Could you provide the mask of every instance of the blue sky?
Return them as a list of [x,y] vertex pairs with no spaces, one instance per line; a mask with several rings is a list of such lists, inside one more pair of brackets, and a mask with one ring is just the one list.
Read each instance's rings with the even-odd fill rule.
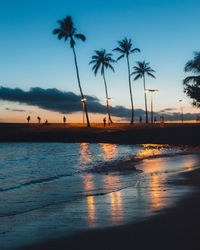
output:
[[[32,87],[51,88],[57,88],[64,91],[70,91],[79,94],[74,65],[72,52],[68,44],[52,35],[52,30],[57,27],[57,20],[61,19],[68,15],[72,16],[78,32],[85,34],[87,38],[85,43],[78,41],[76,48],[83,89],[85,94],[97,96],[103,104],[105,96],[103,82],[100,75],[94,76],[88,63],[94,50],[104,48],[110,52],[117,44],[117,40],[121,40],[126,36],[132,39],[134,46],[141,49],[141,53],[132,55],[130,59],[132,67],[139,60],[149,61],[152,68],[156,70],[156,79],[147,79],[147,88],[158,88],[159,92],[154,99],[156,111],[167,108],[177,108],[179,99],[184,99],[184,108],[189,112],[197,112],[190,104],[190,100],[186,98],[183,92],[182,80],[185,76],[183,69],[185,63],[192,58],[193,51],[199,51],[200,37],[197,33],[200,26],[199,12],[200,8],[200,1],[190,0],[131,0],[100,1],[36,0],[0,0],[0,29],[1,33],[0,46],[0,85],[10,88],[18,87],[27,90]],[[126,61],[122,59],[115,66],[115,73],[107,72],[107,76],[109,95],[113,98],[112,105],[122,105],[130,108]],[[133,92],[135,108],[144,108],[142,80],[133,83]],[[118,54],[113,52],[115,59]]]

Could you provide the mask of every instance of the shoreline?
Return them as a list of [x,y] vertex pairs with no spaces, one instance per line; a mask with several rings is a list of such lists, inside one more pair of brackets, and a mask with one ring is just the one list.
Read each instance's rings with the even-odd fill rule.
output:
[[132,125],[128,124],[114,124],[104,128],[102,124],[92,124],[91,128],[84,127],[80,124],[50,124],[46,125],[42,124],[8,123],[0,123],[0,142],[71,142],[80,143],[84,142],[93,143],[99,143],[132,144],[167,144],[179,146],[181,145],[200,146],[200,124],[188,123],[178,124],[173,123],[165,124],[161,127],[159,123],[155,124],[136,124]]
[[[101,250],[113,249],[117,250],[128,249],[144,250],[148,249],[165,250],[178,250],[191,249],[193,250],[198,249],[199,242],[199,238],[200,216],[199,218],[200,202],[199,198],[200,190],[200,169],[196,169],[190,171],[179,173],[185,178],[178,179],[175,181],[170,181],[170,185],[187,185],[197,187],[197,190],[189,196],[185,197],[174,206],[166,208],[159,213],[139,222],[136,222],[131,224],[102,229],[95,229],[75,234],[71,236],[58,239],[35,245],[29,246],[28,249],[33,250],[69,249],[76,250],[85,249],[90,250],[94,249]],[[21,247],[17,250],[24,250],[28,247]]]

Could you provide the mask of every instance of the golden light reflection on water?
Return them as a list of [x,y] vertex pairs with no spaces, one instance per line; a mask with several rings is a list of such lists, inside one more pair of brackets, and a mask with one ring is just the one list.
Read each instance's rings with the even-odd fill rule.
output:
[[135,157],[138,158],[142,158],[155,155],[161,154],[169,145],[165,144],[143,144],[141,145],[145,148],[139,151],[137,156]]
[[91,156],[91,152],[89,150],[89,143],[81,143],[80,146],[81,147],[80,152],[81,157],[80,155],[80,161],[86,163],[90,162],[92,161]]
[[[96,225],[95,207],[94,200],[94,196],[90,195],[91,196],[87,196],[87,200],[88,216],[88,223],[89,227],[95,227]],[[94,185],[93,176],[92,174],[85,174],[80,176],[83,178],[84,190],[87,192],[89,192],[93,190],[94,189]]]
[[118,222],[122,221],[123,217],[123,209],[121,196],[121,192],[119,191],[115,192],[110,193],[111,205],[111,220],[113,224],[120,223]]
[[94,227],[96,226],[96,222],[95,209],[94,200],[94,196],[89,196],[87,197],[88,209],[88,223],[90,227]]
[[104,152],[105,153],[101,154],[105,160],[110,159],[111,159],[117,156],[118,152],[117,145],[115,144],[103,143],[99,143],[99,144],[103,150]]
[[[123,220],[123,207],[122,203],[121,192],[119,191],[115,191],[117,192],[112,192],[109,194],[110,198],[111,219],[112,224],[116,224]],[[112,188],[116,189],[120,187],[120,177],[115,175],[106,175],[108,176],[104,176],[104,182],[105,190],[106,188],[109,192],[109,189],[112,185]]]
[[[150,206],[150,212],[154,211],[155,210],[161,209],[165,207],[166,207],[167,203],[166,199],[163,199],[163,192],[164,192],[162,187],[161,186],[161,176],[157,175],[152,175],[150,179],[150,197],[151,201]],[[162,177],[162,181],[163,183],[163,179]],[[165,192],[167,192],[166,190]]]
[[144,170],[144,174],[148,176],[149,176],[148,181],[149,198],[150,200],[149,212],[150,214],[156,210],[160,210],[168,205],[169,199],[163,199],[163,196],[169,196],[169,189],[165,186],[166,175],[163,171],[165,170],[166,166],[166,161],[161,158],[157,158],[159,159],[148,160],[144,160],[142,164],[142,169]]

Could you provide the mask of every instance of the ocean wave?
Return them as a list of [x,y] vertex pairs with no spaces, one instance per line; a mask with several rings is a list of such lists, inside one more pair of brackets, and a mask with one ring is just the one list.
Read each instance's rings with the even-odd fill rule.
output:
[[71,176],[71,174],[62,174],[64,175],[59,175],[51,177],[38,179],[39,180],[32,180],[29,182],[24,183],[14,186],[6,188],[0,188],[0,192],[5,192],[14,190],[28,187],[29,186],[33,186],[35,185],[48,183],[56,181],[61,179],[64,178]]
[[164,152],[157,154],[149,155],[145,156],[131,155],[127,157],[115,160],[112,160],[107,162],[103,162],[96,164],[92,164],[94,165],[87,167],[89,168],[85,170],[86,172],[95,173],[105,174],[114,172],[127,173],[131,173],[137,171],[142,172],[142,171],[137,169],[137,164],[138,164],[144,160],[168,157],[173,157],[178,156],[191,154],[196,152],[183,150],[183,151],[172,152],[168,153],[169,152]]

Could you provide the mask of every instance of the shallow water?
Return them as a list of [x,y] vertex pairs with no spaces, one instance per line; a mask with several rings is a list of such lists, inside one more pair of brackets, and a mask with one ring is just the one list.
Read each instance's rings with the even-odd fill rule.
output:
[[179,172],[199,166],[199,157],[195,155],[181,155],[187,152],[180,148],[172,148],[167,145],[137,145],[93,144],[83,143],[79,144],[71,143],[0,143],[0,150],[0,243],[1,249],[10,249],[19,246],[59,237],[90,228],[103,227],[118,225],[145,218],[170,205],[175,200],[190,190],[182,187],[177,189],[167,185],[165,181],[175,172]]

